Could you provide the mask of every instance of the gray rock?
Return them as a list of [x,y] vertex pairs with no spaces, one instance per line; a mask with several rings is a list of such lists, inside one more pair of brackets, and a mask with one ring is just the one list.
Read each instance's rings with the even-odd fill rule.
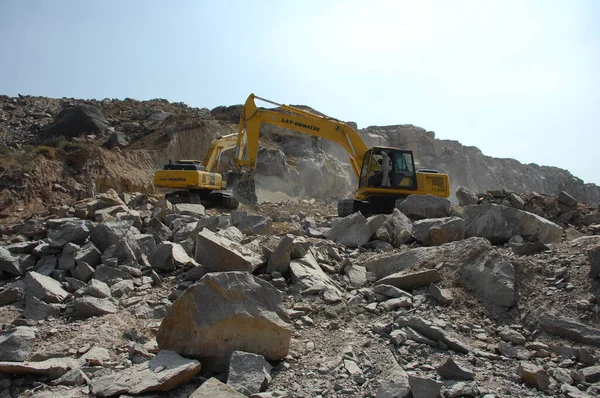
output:
[[75,254],[74,259],[77,264],[85,263],[94,268],[100,263],[102,253],[100,251],[94,244],[94,243],[90,241],[84,244]]
[[525,336],[519,332],[509,327],[504,327],[499,330],[498,335],[503,341],[510,342],[517,345],[521,345],[525,344],[526,340]]
[[205,229],[198,233],[196,238],[195,259],[196,261],[206,267],[209,272],[226,271],[243,271],[252,272],[264,261],[250,252],[246,255],[242,254],[243,247],[216,234],[209,230]]
[[367,281],[366,269],[362,266],[355,264],[345,266],[344,270],[345,276],[349,286],[352,288],[359,288],[365,285]]
[[197,389],[190,396],[190,398],[211,398],[215,397],[224,398],[244,398],[247,396],[240,393],[233,388],[223,383],[216,378],[212,377],[206,381]]
[[509,197],[509,201],[511,206],[517,209],[522,210],[524,209],[525,205],[525,201],[518,195],[514,193],[511,193]]
[[421,244],[428,246],[438,246],[445,243],[464,239],[465,233],[465,225],[463,219],[456,217],[444,217],[446,218],[428,219],[424,219],[413,222],[412,234]]
[[330,240],[349,247],[359,247],[364,245],[369,241],[371,237],[383,224],[387,220],[386,216],[382,214],[367,219],[359,212],[355,213],[340,219],[334,223],[331,229],[325,233],[325,237]]
[[56,318],[60,316],[61,305],[57,304],[49,304],[44,302],[33,296],[27,296],[25,303],[25,307],[22,314],[25,319],[36,320],[34,321],[44,320],[52,317]]
[[70,271],[72,276],[73,277],[81,281],[86,283],[94,276],[95,270],[89,265],[83,261],[79,261],[76,267]]
[[173,234],[171,230],[164,224],[156,218],[152,218],[150,222],[150,230],[156,242],[156,243],[160,243],[164,241],[168,241],[172,238]]
[[515,287],[515,271],[513,265],[495,253],[491,253],[478,258],[469,263],[463,264],[459,271],[461,275],[460,282],[467,290],[475,293],[481,301],[490,307],[497,308],[510,308],[516,304]]
[[54,358],[43,361],[37,362],[0,362],[0,372],[8,374],[21,375],[33,374],[46,376],[51,379],[55,379],[61,376],[71,369],[79,368],[81,363],[77,360],[72,358]]
[[47,232],[45,221],[41,218],[33,218],[24,222],[17,232],[19,235],[23,235],[31,239],[37,236],[45,236]]
[[413,299],[413,295],[409,293],[394,286],[383,284],[373,286],[373,293],[386,297],[384,301],[390,298],[400,298],[405,297],[411,300]]
[[600,381],[600,366],[588,366],[590,367],[581,368],[580,370],[584,376],[585,377],[585,381],[589,383],[596,383]]
[[511,343],[503,341],[499,341],[497,347],[498,352],[508,358],[516,358],[518,354],[518,352],[517,348],[512,345]]
[[473,380],[475,375],[471,370],[467,369],[464,365],[460,365],[455,362],[452,358],[447,358],[444,363],[436,368],[436,372],[444,379],[459,380]]
[[436,398],[440,396],[441,389],[445,383],[435,380],[428,377],[415,375],[409,375],[409,383],[413,398]]
[[147,255],[153,251],[156,247],[156,242],[152,234],[134,234],[134,238],[141,251],[141,253]]
[[494,244],[500,244],[507,243],[512,236],[519,235],[528,241],[539,241],[543,243],[556,243],[562,240],[563,229],[554,223],[535,214],[509,207],[493,204],[479,205],[468,206],[464,208],[464,217],[467,236],[473,236],[484,237]]
[[561,191],[558,196],[558,201],[563,204],[568,205],[566,206],[572,207],[576,206],[578,203],[577,199],[576,199],[565,191]]
[[32,351],[36,336],[35,335],[34,329],[24,326],[20,326],[11,332],[0,334],[0,358],[5,361],[24,361],[28,359]]
[[384,226],[387,230],[390,237],[390,242],[394,247],[398,247],[403,244],[409,243],[414,239],[412,235],[412,221],[398,209],[394,209],[392,214],[388,216]]
[[572,318],[555,315],[541,308],[534,313],[540,328],[548,333],[583,343],[600,346],[600,329],[591,327]]
[[110,286],[114,284],[116,281],[126,279],[131,279],[133,278],[131,274],[120,269],[101,264],[97,267],[93,278],[106,283]]
[[6,249],[10,252],[14,254],[32,254],[33,250],[39,245],[40,241],[26,241],[10,244],[4,247]]
[[185,215],[191,216],[195,218],[202,218],[205,214],[205,207],[200,204],[182,203],[178,203],[173,206],[174,211],[176,214]]
[[390,275],[378,280],[374,285],[390,285],[405,290],[410,290],[419,288],[439,281],[441,278],[439,271],[435,269],[425,270],[413,272],[401,272]]
[[79,316],[85,317],[98,316],[108,314],[117,313],[118,307],[112,299],[108,298],[100,298],[89,296],[83,296],[74,299],[73,304],[76,311]]
[[55,255],[45,255],[38,260],[33,269],[40,274],[47,276],[49,276],[53,270],[57,268],[58,264],[57,259]]
[[200,265],[193,267],[186,272],[184,277],[186,281],[190,281],[195,282],[201,279],[207,272],[206,268]]
[[471,348],[459,338],[459,336],[452,332],[446,331],[435,325],[431,322],[425,320],[417,316],[410,316],[406,317],[402,316],[396,316],[395,321],[402,327],[410,327],[428,338],[435,341],[441,341],[447,345],[451,349],[460,353],[467,353],[471,351]]
[[110,293],[113,297],[120,298],[128,296],[134,291],[135,286],[133,280],[123,280],[116,283],[110,287]]
[[27,294],[37,298],[48,303],[60,303],[67,297],[69,293],[63,289],[59,282],[47,276],[42,275],[35,272],[28,272],[25,277],[25,281]]
[[2,271],[14,275],[23,275],[27,269],[31,268],[36,262],[35,256],[25,254],[15,255],[3,247],[0,247],[0,271]]
[[108,122],[99,108],[93,105],[83,104],[85,105],[76,105],[62,110],[51,123],[45,125],[40,133],[41,138],[48,139],[46,138],[62,136],[70,138],[78,137],[85,134],[94,134],[100,136],[104,136],[110,127]]
[[49,229],[48,233],[48,244],[52,247],[62,247],[69,243],[82,244],[88,237],[93,227],[91,222],[88,220],[82,220],[77,219],[71,220],[59,224],[56,228]]
[[182,268],[191,262],[192,260],[180,244],[169,242],[164,242],[157,245],[154,251],[149,255],[148,260],[154,269],[159,269],[165,271],[173,271],[178,268]]
[[184,358],[173,352],[169,351],[160,351],[157,355],[148,362],[142,363],[121,371],[107,375],[93,378],[91,384],[91,390],[95,396],[102,397],[112,396],[122,394],[128,394],[137,395],[148,392],[157,391],[169,391],[177,387],[190,381],[200,370],[201,366],[198,361]]
[[262,355],[269,360],[281,360],[288,354],[292,328],[288,323],[288,315],[282,300],[282,293],[268,283],[245,272],[219,272],[208,274],[191,286],[175,301],[162,321],[156,337],[158,345],[161,349],[170,349],[183,355],[201,358],[204,368],[224,369],[233,351],[242,350]]
[[66,244],[65,244],[62,251],[62,254],[71,254],[76,252],[80,247],[79,245],[70,242]]
[[600,278],[600,246],[586,252],[590,263],[590,270],[588,276],[593,279]]
[[289,266],[291,259],[291,254],[294,247],[294,236],[290,234],[286,234],[280,241],[276,249],[270,256],[267,264],[266,273],[278,272],[283,274],[289,272]]
[[457,189],[456,193],[456,197],[458,200],[459,205],[462,206],[474,205],[478,203],[478,197],[472,192],[467,188],[463,186],[459,186]]
[[111,246],[124,239],[127,235],[131,228],[131,222],[127,221],[104,221],[97,224],[89,236],[91,241],[102,253]]
[[451,206],[451,202],[447,199],[434,196],[429,194],[427,195],[410,195],[396,207],[409,218],[415,220],[431,218],[441,218],[450,216]]
[[107,284],[103,282],[96,279],[92,279],[85,287],[81,289],[80,294],[94,297],[99,298],[106,298],[111,297],[111,290]]
[[2,290],[0,292],[0,306],[8,305],[19,301],[23,299],[25,295],[24,291],[22,288],[14,286],[7,286]]
[[84,372],[80,369],[71,369],[60,377],[52,382],[53,385],[76,386],[81,386],[90,383],[90,380]]
[[403,384],[387,381],[382,381],[379,386],[376,393],[376,398],[406,398],[410,396],[411,390],[410,385]]
[[537,389],[541,391],[547,390],[550,385],[550,378],[546,371],[541,367],[529,362],[520,362],[518,369],[518,373],[524,383]]
[[546,251],[550,248],[541,242],[525,242],[521,243],[508,243],[514,254],[522,256],[530,255],[541,252]]
[[218,230],[217,233],[220,236],[222,236],[227,239],[234,242],[239,243],[243,240],[244,236],[242,232],[236,227],[235,226],[231,226],[223,230]]
[[233,226],[237,227],[240,231],[246,234],[267,235],[273,235],[272,224],[272,218],[259,215],[248,215],[240,219],[242,220],[232,220]]
[[439,288],[438,286],[433,283],[429,284],[429,292],[434,299],[441,304],[446,305],[450,305],[453,301],[453,297],[451,291],[448,289]]
[[59,256],[58,261],[58,269],[67,271],[71,270],[75,268],[75,264],[74,253],[64,253],[64,252]]
[[271,381],[271,377],[270,373],[272,366],[260,355],[239,351],[234,351],[230,357],[228,373],[227,384],[244,395],[249,396],[254,393],[265,391],[268,387]]
[[315,257],[314,249],[311,249],[305,256],[299,259],[292,260],[290,263],[290,271],[291,281],[293,285],[306,294],[317,294],[331,290],[341,297],[341,293],[338,287],[325,273],[319,265]]

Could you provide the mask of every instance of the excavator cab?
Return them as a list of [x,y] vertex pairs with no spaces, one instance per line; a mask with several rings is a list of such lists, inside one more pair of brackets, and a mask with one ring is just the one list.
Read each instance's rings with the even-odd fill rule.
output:
[[400,187],[404,189],[416,189],[415,166],[412,151],[402,150],[396,148],[380,147],[373,147],[365,153],[359,181],[359,188],[378,188],[397,189]]

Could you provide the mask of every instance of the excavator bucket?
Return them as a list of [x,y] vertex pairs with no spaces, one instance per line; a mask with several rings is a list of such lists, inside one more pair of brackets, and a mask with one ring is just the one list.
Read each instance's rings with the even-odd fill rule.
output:
[[234,197],[241,203],[249,205],[255,205],[258,203],[253,172],[229,172],[227,175],[227,188],[232,190]]

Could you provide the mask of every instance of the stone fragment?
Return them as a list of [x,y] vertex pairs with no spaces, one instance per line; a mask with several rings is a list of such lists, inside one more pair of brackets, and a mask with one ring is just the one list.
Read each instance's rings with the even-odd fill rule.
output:
[[111,290],[107,284],[103,282],[96,279],[92,279],[85,287],[81,289],[80,293],[83,295],[86,295],[98,298],[106,298],[111,296]]
[[113,297],[120,298],[129,296],[133,292],[135,287],[133,280],[123,280],[116,283],[110,287],[110,293]]
[[458,380],[473,380],[475,375],[471,370],[467,369],[464,365],[460,365],[453,360],[453,359],[449,357],[444,362],[442,365],[437,367],[436,371],[441,377],[445,379]]
[[100,298],[89,296],[83,296],[74,299],[73,305],[78,315],[85,317],[98,316],[108,314],[117,313],[118,307],[112,299],[106,298]]
[[305,256],[299,259],[292,260],[290,263],[290,272],[292,284],[306,294],[318,294],[322,292],[332,291],[335,296],[342,296],[338,286],[334,283],[332,279],[328,277],[319,265],[315,257],[316,252],[312,248]]
[[561,203],[566,205],[570,207],[576,206],[578,202],[575,198],[566,192],[565,191],[561,191],[558,196],[558,201]]
[[349,286],[352,288],[359,288],[365,285],[367,281],[366,270],[364,267],[356,264],[345,266],[344,270],[345,276]]
[[173,271],[179,268],[181,268],[190,263],[192,260],[180,244],[169,242],[164,242],[157,245],[153,252],[149,254],[148,260],[153,268],[162,270],[163,271]]
[[399,247],[400,245],[408,243],[414,239],[412,235],[412,221],[398,209],[394,209],[392,214],[388,216],[384,226],[387,230],[390,237],[391,244],[395,247]]
[[478,197],[471,191],[467,188],[463,186],[459,186],[456,192],[456,196],[458,200],[459,205],[462,206],[474,205],[478,203]]
[[53,358],[44,361],[34,362],[0,362],[0,372],[7,374],[24,375],[29,374],[33,374],[47,376],[51,379],[55,379],[61,376],[70,370],[79,368],[81,364],[79,361],[72,358]]
[[590,270],[588,276],[593,279],[596,279],[600,277],[600,246],[586,252],[590,263]]
[[591,366],[580,369],[580,370],[585,378],[585,381],[589,383],[596,383],[600,381],[600,366]]
[[247,397],[247,396],[237,391],[233,388],[213,377],[206,381],[197,389],[190,396],[190,398],[217,398],[215,397],[224,398],[243,398]]
[[286,234],[280,241],[276,249],[270,256],[267,264],[266,273],[278,272],[283,274],[289,272],[289,266],[291,259],[291,255],[294,245],[294,236],[290,234]]
[[7,286],[2,290],[0,292],[0,306],[8,305],[14,303],[23,299],[25,295],[24,291],[22,288],[14,286]]
[[513,265],[495,253],[491,253],[477,258],[470,262],[463,264],[459,271],[461,277],[459,282],[469,291],[475,293],[478,298],[490,307],[499,307],[505,309],[512,307],[516,304],[515,286],[515,271]]
[[246,234],[265,235],[273,235],[272,224],[272,218],[259,215],[247,215],[239,220],[234,221],[232,216],[232,222],[233,226],[237,227],[240,231]]
[[34,321],[44,320],[52,317],[57,318],[60,314],[60,305],[56,304],[49,304],[44,302],[33,296],[26,296],[25,307],[22,314],[25,319],[36,320]]
[[441,304],[446,305],[450,305],[453,301],[453,297],[451,291],[448,289],[439,288],[438,286],[433,283],[429,284],[429,292],[434,299]]
[[161,351],[153,358],[147,362],[139,364],[112,374],[93,378],[91,382],[91,390],[95,396],[101,397],[105,397],[123,394],[130,394],[137,395],[154,391],[169,391],[177,387],[190,381],[200,370],[200,363],[195,360],[186,359],[171,351]]
[[447,345],[451,349],[460,353],[467,353],[471,351],[471,347],[462,341],[459,336],[452,332],[443,330],[439,326],[435,326],[432,322],[423,319],[417,316],[412,315],[407,317],[403,316],[396,316],[395,321],[402,327],[410,327],[430,339],[436,341],[441,341]]
[[600,329],[592,327],[572,318],[563,316],[558,316],[541,308],[535,312],[535,317],[539,324],[540,328],[548,333],[583,343],[600,346]]
[[249,396],[254,393],[265,391],[268,387],[271,381],[271,376],[270,372],[273,367],[260,355],[239,351],[234,351],[230,357],[228,373],[227,384],[244,395]]
[[25,277],[25,281],[27,294],[37,298],[48,303],[60,303],[67,297],[69,293],[63,289],[61,284],[57,281],[51,278],[32,271],[27,273]]
[[88,264],[82,261],[77,264],[75,268],[70,271],[71,275],[75,278],[81,281],[86,283],[94,276],[95,270]]
[[88,220],[73,219],[60,224],[56,228],[52,227],[48,232],[48,242],[51,247],[62,247],[69,243],[82,244],[88,237],[93,227],[91,222]]
[[77,264],[85,263],[94,268],[100,263],[102,253],[100,251],[94,244],[94,243],[90,241],[84,244],[74,255],[74,259]]
[[541,367],[529,362],[520,362],[518,369],[518,373],[522,380],[528,385],[537,389],[541,391],[547,390],[550,385],[550,378],[546,371]]
[[24,326],[20,326],[11,332],[0,334],[0,357],[4,361],[25,361],[30,356],[36,338],[34,330],[32,328]]
[[27,269],[31,268],[36,262],[35,256],[26,254],[14,255],[8,250],[3,247],[0,247],[0,271],[2,271],[14,275],[23,275]]
[[410,390],[413,398],[436,398],[440,396],[441,388],[443,387],[444,383],[425,376],[409,375],[408,379],[409,379]]
[[425,270],[413,272],[401,272],[390,275],[378,280],[374,285],[379,285],[381,284],[394,286],[401,289],[406,290],[416,289],[439,281],[441,278],[439,271],[435,269]]
[[340,219],[335,223],[330,230],[325,233],[325,237],[330,240],[349,247],[359,247],[364,245],[369,241],[371,237],[383,224],[387,220],[386,216],[382,214],[367,219],[359,212],[355,213]]
[[412,235],[421,243],[426,246],[438,246],[450,242],[464,239],[465,235],[465,228],[464,219],[457,217],[444,217],[446,218],[425,219],[414,221],[412,229]]

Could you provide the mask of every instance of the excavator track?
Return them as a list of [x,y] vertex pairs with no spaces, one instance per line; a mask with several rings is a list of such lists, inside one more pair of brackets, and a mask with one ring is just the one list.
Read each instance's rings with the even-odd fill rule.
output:
[[213,191],[191,190],[180,190],[165,194],[165,199],[174,204],[183,203],[200,204],[208,208],[223,208],[233,210],[237,209],[239,206],[239,201],[234,196],[232,191]]

